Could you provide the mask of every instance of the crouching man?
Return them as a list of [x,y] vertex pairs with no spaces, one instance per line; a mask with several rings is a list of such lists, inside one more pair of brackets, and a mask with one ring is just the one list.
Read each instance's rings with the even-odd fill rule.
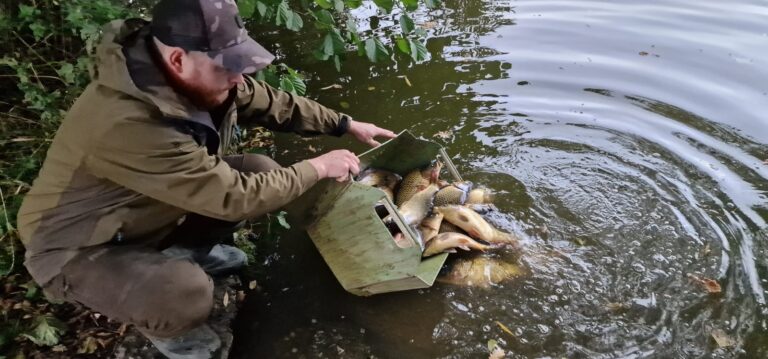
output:
[[208,358],[220,348],[220,338],[205,324],[213,304],[211,275],[228,272],[245,264],[245,254],[231,246],[220,244],[245,219],[257,217],[286,205],[324,178],[345,179],[349,173],[358,173],[357,157],[347,150],[338,150],[283,168],[267,156],[249,154],[226,156],[237,123],[260,125],[275,131],[289,131],[304,135],[325,134],[340,136],[348,134],[365,143],[377,145],[375,137],[392,138],[395,134],[368,123],[354,121],[313,101],[274,89],[245,75],[266,67],[275,57],[248,36],[233,0],[161,0],[154,9],[152,22],[133,19],[108,23],[97,51],[97,75],[70,110],[58,130],[40,172],[21,208],[17,225],[26,248],[26,268],[49,297],[82,304],[113,319],[135,325],[164,354],[172,358]]

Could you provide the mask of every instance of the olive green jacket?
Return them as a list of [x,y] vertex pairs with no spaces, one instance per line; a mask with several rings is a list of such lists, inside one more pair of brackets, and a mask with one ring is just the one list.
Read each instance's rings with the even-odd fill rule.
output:
[[318,174],[309,162],[303,161],[286,168],[258,174],[242,173],[230,168],[221,158],[231,144],[236,123],[260,125],[276,131],[290,131],[305,135],[322,134],[340,135],[347,130],[344,115],[334,112],[311,100],[279,91],[246,76],[246,83],[231,91],[228,110],[215,114],[199,110],[171,89],[152,59],[153,44],[149,38],[147,22],[139,19],[112,22],[105,27],[103,40],[97,50],[97,77],[84,91],[67,114],[56,134],[38,177],[23,202],[18,217],[18,228],[26,250],[26,266],[37,282],[44,286],[82,248],[117,241],[139,244],[163,238],[190,212],[229,221],[257,217],[281,207],[298,197],[318,181]]

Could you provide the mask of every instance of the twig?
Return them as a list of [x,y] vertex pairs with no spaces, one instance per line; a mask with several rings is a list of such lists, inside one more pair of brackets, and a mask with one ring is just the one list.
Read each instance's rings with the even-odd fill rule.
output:
[[[7,214],[7,210],[4,199],[2,188],[0,188],[0,203],[2,204],[3,212],[5,219],[6,224],[6,228],[9,233],[14,230],[15,230],[11,224]],[[9,275],[15,266],[15,250],[12,236],[8,236],[10,249],[11,263],[9,267],[7,272],[3,273],[3,276]],[[4,235],[0,238],[0,242],[6,239],[6,235]]]

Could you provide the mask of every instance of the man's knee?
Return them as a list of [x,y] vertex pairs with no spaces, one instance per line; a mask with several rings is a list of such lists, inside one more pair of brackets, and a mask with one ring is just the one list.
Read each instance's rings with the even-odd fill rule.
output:
[[250,172],[252,173],[265,172],[276,169],[283,168],[271,158],[267,156],[258,154],[250,154],[246,153],[241,155],[229,156],[224,157],[224,160],[233,168],[241,172]]
[[181,334],[206,322],[213,306],[213,282],[200,267],[188,261],[179,260],[168,266],[167,271],[162,274],[158,273],[159,277],[156,281],[156,288],[150,289],[157,298],[148,303],[146,324],[142,328],[145,333],[158,337],[173,337]]

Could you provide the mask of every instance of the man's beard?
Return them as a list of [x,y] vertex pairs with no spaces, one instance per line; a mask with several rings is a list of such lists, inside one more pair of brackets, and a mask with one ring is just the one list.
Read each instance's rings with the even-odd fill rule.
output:
[[175,73],[168,68],[168,65],[163,62],[163,70],[165,77],[169,84],[174,90],[188,99],[189,99],[192,104],[201,109],[210,111],[221,105],[226,99],[219,99],[223,91],[215,91],[204,87],[204,85],[199,83],[197,84],[186,81],[182,79]]

